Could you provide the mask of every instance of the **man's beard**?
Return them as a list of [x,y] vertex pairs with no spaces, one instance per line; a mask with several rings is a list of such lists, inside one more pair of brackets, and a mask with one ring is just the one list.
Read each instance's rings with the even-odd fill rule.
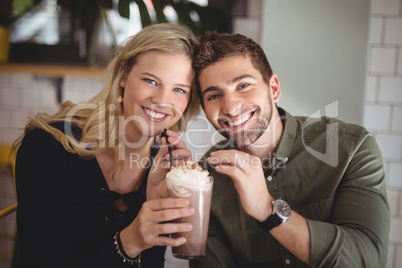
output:
[[251,145],[261,137],[267,129],[271,121],[273,111],[272,106],[266,105],[261,111],[261,113],[257,113],[261,110],[258,107],[254,108],[255,112],[252,119],[253,120],[252,125],[250,123],[249,127],[240,131],[231,131],[231,129],[227,127],[222,127],[218,130],[223,136],[227,138],[232,145],[237,148],[245,147]]

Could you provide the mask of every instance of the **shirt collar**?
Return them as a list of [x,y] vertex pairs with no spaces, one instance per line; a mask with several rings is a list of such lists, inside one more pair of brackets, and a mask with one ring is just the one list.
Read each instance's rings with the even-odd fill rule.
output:
[[275,153],[274,162],[274,166],[280,162],[284,164],[287,162],[293,146],[295,139],[296,135],[297,123],[296,119],[289,113],[279,107],[278,108],[279,113],[284,126],[283,133],[277,149]]

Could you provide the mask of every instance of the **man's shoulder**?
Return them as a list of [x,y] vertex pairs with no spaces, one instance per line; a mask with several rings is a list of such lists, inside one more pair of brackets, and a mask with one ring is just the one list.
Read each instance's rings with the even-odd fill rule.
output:
[[309,132],[312,133],[320,133],[325,132],[329,130],[336,131],[341,134],[349,135],[354,136],[361,134],[364,136],[370,132],[364,127],[360,125],[346,122],[336,118],[328,117],[315,117],[295,116],[296,121],[298,122],[298,126],[299,130],[305,134]]

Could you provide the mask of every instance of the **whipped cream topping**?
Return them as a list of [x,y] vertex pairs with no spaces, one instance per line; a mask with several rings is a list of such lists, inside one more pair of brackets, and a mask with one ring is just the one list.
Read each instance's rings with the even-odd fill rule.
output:
[[195,182],[208,183],[210,180],[209,176],[209,172],[207,170],[203,170],[201,166],[193,160],[189,160],[184,162],[182,163],[184,164],[177,166],[173,167],[173,169],[168,172],[166,176],[168,180],[169,179],[178,180],[182,181]]
[[187,160],[182,165],[173,167],[173,169],[168,172],[166,176],[167,187],[170,189],[173,189],[176,194],[184,197],[189,195],[188,188],[193,188],[201,185],[202,187],[206,186],[206,191],[212,187],[211,180],[208,170],[203,170],[201,166],[193,160]]

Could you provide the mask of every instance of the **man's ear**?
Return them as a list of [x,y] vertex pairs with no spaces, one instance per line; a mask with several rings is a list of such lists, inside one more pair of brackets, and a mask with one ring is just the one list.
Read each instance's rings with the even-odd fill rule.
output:
[[281,94],[280,83],[278,78],[277,75],[273,74],[272,74],[270,78],[269,82],[271,93],[272,98],[273,102],[275,102],[279,101]]

